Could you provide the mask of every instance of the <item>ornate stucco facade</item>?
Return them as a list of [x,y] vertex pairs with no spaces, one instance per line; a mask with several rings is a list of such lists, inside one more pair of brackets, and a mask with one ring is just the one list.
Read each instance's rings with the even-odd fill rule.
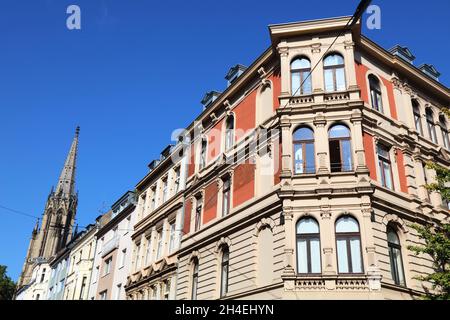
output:
[[[434,223],[448,219],[449,209],[437,193],[428,193],[423,185],[434,181],[433,172],[423,166],[429,160],[449,167],[448,130],[439,109],[449,105],[450,99],[448,88],[439,83],[434,68],[418,68],[395,48],[388,52],[360,34],[360,24],[347,28],[348,17],[269,26],[271,46],[231,83],[224,92],[211,94],[213,98],[187,130],[189,160],[183,206],[183,234],[177,255],[177,280],[176,299],[410,299],[425,292],[428,288],[414,277],[432,271],[430,257],[413,255],[406,246],[420,242],[416,232],[408,226],[412,223]],[[133,291],[131,285],[129,299],[163,298],[145,291]],[[144,268],[129,275],[131,283],[146,282],[139,279],[148,277]],[[173,207],[168,206],[157,214],[169,213]]]
[[[92,262],[87,299],[128,299],[133,300],[164,299],[414,299],[431,288],[415,277],[432,272],[432,262],[427,255],[414,255],[407,247],[421,242],[411,224],[437,223],[449,220],[449,207],[436,192],[428,192],[425,185],[435,181],[435,172],[424,165],[428,160],[449,168],[450,162],[448,121],[440,111],[450,104],[450,90],[438,81],[439,74],[433,66],[426,64],[416,67],[413,62],[415,58],[406,47],[397,46],[387,51],[363,35],[359,22],[348,28],[349,17],[269,25],[270,45],[248,68],[237,64],[226,74],[227,86],[224,92],[210,91],[202,98],[203,110],[187,128],[177,136],[177,142],[163,150],[159,159],[149,163],[149,171],[137,184],[134,192],[128,192],[115,203],[109,212],[97,218],[96,230],[68,243],[49,263],[53,270],[48,287],[58,291],[56,298],[69,299],[79,295],[74,287],[81,271],[71,266],[89,242],[95,242],[95,249],[88,255]],[[48,198],[51,208],[58,190]],[[36,227],[33,240],[42,238]],[[35,257],[33,241],[28,255]],[[88,274],[89,266],[82,269]]]

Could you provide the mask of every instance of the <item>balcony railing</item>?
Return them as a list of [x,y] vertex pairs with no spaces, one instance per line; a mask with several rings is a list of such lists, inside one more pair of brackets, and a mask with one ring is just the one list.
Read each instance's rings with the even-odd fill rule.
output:
[[113,250],[118,248],[119,244],[120,237],[116,235],[112,239],[105,243],[102,249],[102,257],[106,256],[108,254],[113,251]]

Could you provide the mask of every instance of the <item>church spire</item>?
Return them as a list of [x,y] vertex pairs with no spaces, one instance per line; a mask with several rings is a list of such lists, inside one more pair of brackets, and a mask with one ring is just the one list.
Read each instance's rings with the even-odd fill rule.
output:
[[56,189],[55,194],[63,198],[68,198],[71,196],[76,194],[75,187],[75,182],[76,164],[78,148],[78,141],[80,129],[81,127],[77,126],[72,144],[68,155],[61,173],[59,179]]

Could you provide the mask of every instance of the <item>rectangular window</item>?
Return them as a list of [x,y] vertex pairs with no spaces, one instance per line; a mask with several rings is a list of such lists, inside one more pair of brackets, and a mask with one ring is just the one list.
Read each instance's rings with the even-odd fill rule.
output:
[[194,231],[198,231],[200,229],[201,221],[201,217],[203,201],[201,197],[199,198],[197,198],[197,203],[195,212]]
[[147,247],[145,261],[145,265],[147,266],[149,265],[151,261],[152,245],[151,241],[151,237],[150,235],[147,239]]
[[122,284],[118,284],[116,287],[116,291],[115,300],[120,300],[121,298],[121,296]]
[[222,199],[223,197],[222,206],[222,216],[225,216],[229,214],[230,210],[230,199],[231,191],[230,193],[231,185],[230,179],[228,176],[223,182]]
[[138,243],[136,246],[136,271],[140,269],[141,267],[141,243]]
[[41,276],[40,283],[42,283],[43,282],[45,278],[46,268],[43,268],[43,270]]
[[381,178],[381,182],[384,187],[391,189],[393,189],[392,173],[390,157],[389,150],[388,148],[382,145],[378,145],[377,148],[379,167]]
[[178,193],[180,186],[180,168],[179,166],[174,169],[175,176],[174,185],[174,194]]
[[107,300],[107,290],[103,290],[105,291],[100,292],[100,300]]
[[170,225],[169,246],[169,254],[172,253],[175,248],[175,244],[176,228],[175,229],[176,225],[174,220]]
[[160,258],[162,254],[163,238],[163,230],[159,230],[158,232],[157,230],[157,251],[156,258],[158,259]]
[[147,194],[145,193],[143,194],[142,194],[140,198],[141,200],[141,216],[145,216],[146,212],[145,213],[146,209],[146,202]]
[[207,144],[206,140],[202,140],[201,145],[200,155],[199,158],[200,158],[199,167],[200,170],[204,168],[206,165],[206,158]]
[[169,300],[170,296],[170,291],[171,283],[170,279],[167,279],[164,283],[164,300]]
[[168,197],[168,181],[167,177],[162,180],[163,186],[162,185],[163,197],[163,203],[165,203],[167,201]]
[[82,279],[82,282],[80,291],[79,300],[83,300],[83,298],[86,286],[87,277],[84,276]]
[[111,272],[112,262],[112,257],[108,258],[105,262],[103,276],[107,275]]
[[155,210],[156,206],[156,186],[155,186],[151,188],[151,209],[152,211]]

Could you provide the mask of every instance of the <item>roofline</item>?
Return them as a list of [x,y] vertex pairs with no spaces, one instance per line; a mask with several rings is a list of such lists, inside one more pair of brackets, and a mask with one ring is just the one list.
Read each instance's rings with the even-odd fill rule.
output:
[[432,89],[437,93],[441,95],[441,99],[450,100],[450,93],[449,88],[442,83],[436,80],[422,72],[419,68],[405,61],[401,58],[394,55],[367,37],[363,35],[361,35],[359,43],[363,49],[365,49],[369,51],[377,57],[382,59],[389,64],[395,69],[403,73],[407,74],[416,81],[421,82],[429,86],[429,90]]

